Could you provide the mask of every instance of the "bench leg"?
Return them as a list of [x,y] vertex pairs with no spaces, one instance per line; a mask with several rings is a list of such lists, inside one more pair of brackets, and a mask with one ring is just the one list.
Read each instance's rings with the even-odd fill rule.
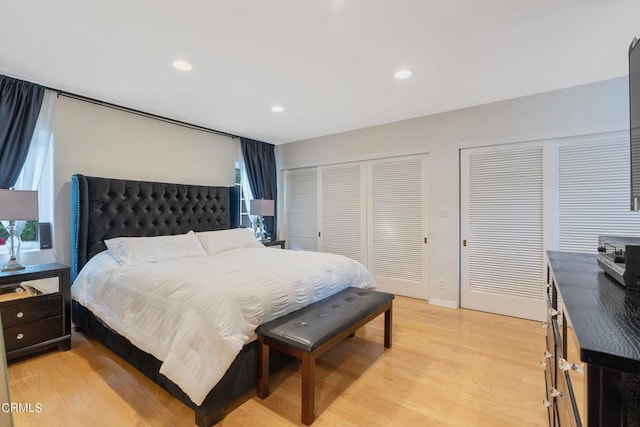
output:
[[259,334],[257,343],[258,349],[258,358],[257,356],[258,367],[257,396],[263,399],[269,396],[269,346],[264,344],[264,338]]
[[385,311],[385,323],[384,340],[384,344],[385,348],[391,348],[392,344],[392,305],[389,309]]
[[314,422],[315,416],[315,357],[310,353],[303,353],[302,362],[302,423],[306,425],[310,425]]

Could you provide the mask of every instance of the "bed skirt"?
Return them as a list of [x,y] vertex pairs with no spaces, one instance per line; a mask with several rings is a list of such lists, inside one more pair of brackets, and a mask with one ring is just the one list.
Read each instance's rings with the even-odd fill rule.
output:
[[[106,325],[89,310],[76,301],[72,301],[72,318],[76,328],[86,335],[98,341],[125,360],[153,381],[158,384],[183,403],[195,411],[195,424],[201,427],[210,426],[220,421],[224,417],[226,405],[257,385],[257,347],[256,340],[244,346],[220,381],[209,393],[201,405],[195,405],[190,399],[178,386],[163,375],[159,373],[161,362],[153,356],[137,348],[128,340],[114,331]],[[286,366],[293,358],[282,353],[272,350],[270,356],[271,361],[270,369],[272,373]]]

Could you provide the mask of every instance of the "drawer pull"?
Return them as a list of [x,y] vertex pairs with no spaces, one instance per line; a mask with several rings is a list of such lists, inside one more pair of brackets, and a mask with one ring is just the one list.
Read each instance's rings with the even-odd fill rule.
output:
[[584,365],[582,364],[577,365],[569,362],[563,358],[560,358],[559,362],[559,366],[560,370],[565,371],[573,370],[576,371],[581,374],[584,374]]
[[24,335],[21,333],[20,333],[16,335],[16,337],[19,341],[20,340],[24,338]]
[[545,399],[544,401],[543,399],[543,405],[548,408],[553,406],[553,403]]
[[16,315],[17,318],[21,318],[25,315],[24,314],[21,310],[20,312],[17,312]]
[[545,368],[549,366],[549,363],[545,361],[541,361],[543,362],[540,362],[540,366],[544,368]]
[[554,354],[548,351],[545,351],[544,353],[544,357],[548,359],[553,357],[554,355]]
[[548,328],[549,326],[550,325],[546,322],[541,322],[541,327],[544,328]]
[[558,397],[562,397],[563,395],[563,393],[555,388],[553,387],[552,386],[550,393],[551,396],[555,398]]

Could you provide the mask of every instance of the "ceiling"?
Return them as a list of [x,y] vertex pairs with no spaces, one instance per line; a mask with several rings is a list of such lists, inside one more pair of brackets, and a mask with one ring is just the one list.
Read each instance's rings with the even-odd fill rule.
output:
[[[98,1],[76,0],[4,1],[0,21],[0,73],[93,98],[214,129],[277,144],[306,139],[511,98],[627,75],[627,50],[633,36],[640,36],[640,0],[349,0],[120,0]],[[181,72],[170,65],[177,58],[192,63],[193,71]],[[412,78],[395,80],[392,74],[402,67],[413,70]],[[283,105],[285,112],[271,113],[272,105]]]

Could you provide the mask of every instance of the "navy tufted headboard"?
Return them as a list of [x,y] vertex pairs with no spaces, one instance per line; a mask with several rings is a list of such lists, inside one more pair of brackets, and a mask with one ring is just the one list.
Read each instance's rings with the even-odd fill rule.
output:
[[72,266],[71,273],[73,281],[85,263],[95,255],[106,249],[104,240],[121,236],[136,237],[182,234],[191,231],[209,231],[239,227],[239,195],[236,187],[214,187],[91,177],[77,174],[72,176],[72,237]]

